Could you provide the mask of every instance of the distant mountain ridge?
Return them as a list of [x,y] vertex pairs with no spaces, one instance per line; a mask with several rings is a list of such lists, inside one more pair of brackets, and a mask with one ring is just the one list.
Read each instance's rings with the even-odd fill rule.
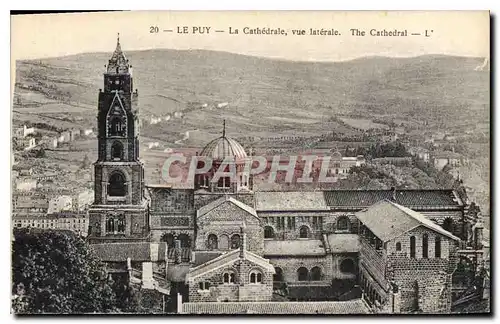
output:
[[[489,74],[484,71],[473,71],[485,58],[477,58],[435,55],[427,55],[407,58],[367,57],[341,62],[299,62],[204,50],[173,50],[165,49],[129,51],[124,50],[134,68],[134,85],[139,89],[141,110],[143,117],[163,116],[180,111],[189,111],[179,120],[173,118],[168,122],[153,125],[144,132],[145,136],[164,133],[165,137],[193,129],[200,129],[200,139],[220,131],[221,119],[228,119],[228,132],[244,136],[279,134],[297,134],[312,135],[325,133],[342,126],[332,123],[332,118],[344,115],[358,115],[370,118],[396,118],[413,119],[439,129],[439,124],[469,119],[473,123],[489,117]],[[71,95],[71,115],[83,114],[83,123],[93,126],[94,117],[88,118],[88,110],[96,106],[98,89],[102,87],[102,73],[111,53],[88,53],[48,59],[21,61],[17,62],[16,83],[34,83],[42,75],[51,86]],[[216,108],[219,103],[228,103],[222,108]],[[66,111],[62,104],[61,113]],[[43,108],[36,111],[43,114]]]

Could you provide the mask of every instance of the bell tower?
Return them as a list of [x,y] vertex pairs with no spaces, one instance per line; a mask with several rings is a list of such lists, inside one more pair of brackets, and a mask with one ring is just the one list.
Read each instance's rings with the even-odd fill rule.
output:
[[147,203],[144,193],[144,165],[139,159],[139,121],[138,94],[137,90],[133,91],[133,84],[132,67],[122,51],[118,33],[116,48],[105,68],[104,79],[104,88],[99,90],[97,119],[98,131],[98,158],[94,165],[94,202],[89,211],[89,233],[88,238],[91,243],[104,242],[133,241],[144,241],[148,239],[149,233],[149,219]]

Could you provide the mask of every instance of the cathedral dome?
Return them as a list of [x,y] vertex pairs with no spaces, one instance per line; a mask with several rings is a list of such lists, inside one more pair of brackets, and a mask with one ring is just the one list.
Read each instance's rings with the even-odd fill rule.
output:
[[214,160],[222,160],[227,157],[233,157],[238,160],[239,159],[244,159],[248,157],[243,147],[235,140],[224,135],[208,143],[202,150],[200,155],[212,158]]

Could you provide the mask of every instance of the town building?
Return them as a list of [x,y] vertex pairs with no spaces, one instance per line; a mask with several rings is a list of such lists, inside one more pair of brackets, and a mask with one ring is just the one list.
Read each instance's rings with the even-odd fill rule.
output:
[[73,204],[73,200],[71,196],[69,195],[61,195],[50,199],[49,204],[48,212],[49,214],[62,212],[63,211],[71,211],[72,209]]
[[434,166],[437,170],[441,171],[446,166],[453,168],[459,167],[463,165],[465,161],[464,160],[463,156],[457,153],[450,151],[442,151],[438,152],[434,152],[432,155],[432,158]]
[[[250,157],[241,145],[226,134],[224,126],[221,136],[209,142],[199,154],[212,159],[207,171],[190,179],[195,187],[178,189],[168,184],[146,184],[144,180],[144,166],[139,157],[138,92],[133,90],[132,68],[122,51],[119,41],[104,74],[104,89],[99,90],[98,115],[98,158],[94,165],[94,201],[89,210],[88,241],[98,247],[96,251],[102,260],[115,266],[118,261],[127,280],[134,281],[132,272],[145,271],[150,274],[165,264],[166,272],[158,271],[156,288],[169,286],[178,313],[268,313],[275,309],[279,313],[293,308],[308,313],[335,310],[339,313],[422,313],[451,312],[452,279],[459,247],[468,243],[470,222],[465,216],[467,207],[455,190],[327,190],[310,192],[254,191],[252,176],[243,167]],[[347,174],[350,168],[365,163],[363,157],[345,158],[336,150],[331,156],[332,174]],[[214,173],[227,160],[237,176],[214,179]],[[162,244],[166,250],[162,257],[150,258],[159,251],[150,244]],[[137,256],[131,245],[146,251]],[[287,301],[275,301],[276,294]]]
[[14,228],[34,228],[41,229],[64,230],[72,231],[73,232],[80,236],[86,237],[88,229],[88,217],[86,213],[58,212],[59,213],[41,214],[32,213],[24,214],[14,214],[12,222]]
[[27,137],[27,136],[35,133],[35,131],[34,127],[28,127],[25,125],[21,126],[23,127],[16,128],[14,132],[14,136],[19,138],[23,138]]

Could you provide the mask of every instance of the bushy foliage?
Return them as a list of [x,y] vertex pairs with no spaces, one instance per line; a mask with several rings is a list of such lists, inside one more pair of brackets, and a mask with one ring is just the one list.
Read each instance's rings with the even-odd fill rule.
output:
[[68,313],[72,314],[85,313],[105,313],[119,310],[128,306],[119,304],[117,296],[106,275],[103,265],[93,253],[88,244],[81,238],[70,232],[42,231],[31,231],[27,229],[20,229],[14,231],[14,240],[12,244],[12,308],[14,313],[19,314],[54,313]]

